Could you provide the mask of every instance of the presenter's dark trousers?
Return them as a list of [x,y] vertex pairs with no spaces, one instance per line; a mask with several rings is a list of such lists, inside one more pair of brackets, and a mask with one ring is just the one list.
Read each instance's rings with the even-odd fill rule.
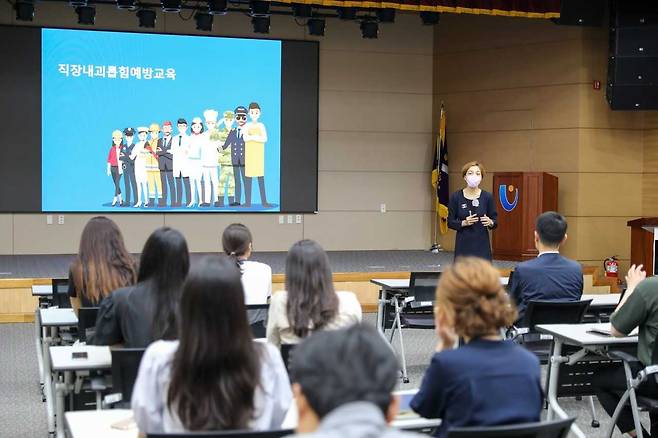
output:
[[[161,168],[160,173],[161,184],[163,195],[161,202],[161,205],[166,205],[167,201],[168,193],[171,193],[171,206],[175,206],[177,201],[177,190],[174,183],[174,179],[172,170],[162,170]],[[169,187],[169,192],[167,186],[167,184]]]
[[[621,396],[626,389],[625,374],[623,365],[619,364],[613,364],[609,368],[605,368],[597,372],[593,375],[592,386],[599,401],[609,416],[612,416]],[[632,412],[629,404],[622,409],[617,421],[617,426],[622,433],[626,433],[635,430]],[[653,398],[658,398],[658,385],[652,375],[636,390],[636,395],[642,395]],[[650,413],[651,428],[650,432],[655,435],[658,430],[658,413]],[[631,371],[634,378],[637,373],[642,367],[639,363],[637,366],[631,366]],[[650,435],[643,431],[644,436],[650,436]]]
[[[123,200],[125,204],[131,204],[131,199],[133,193],[135,198],[138,192],[137,183],[135,177],[134,165],[125,165],[123,176],[124,174],[125,196]],[[136,204],[137,199],[133,200]]]
[[189,177],[176,177],[176,203],[175,205],[180,207],[182,205],[183,195],[183,185],[185,189],[186,206],[191,202],[191,194],[190,181]]
[[245,204],[249,204],[251,197],[251,183],[247,191],[247,182],[247,178],[243,175],[245,175],[245,169],[244,165],[233,165],[234,170],[235,190],[235,202],[241,203],[242,180],[246,181],[245,182]]
[[114,184],[115,188],[115,192],[114,196],[118,196],[121,195],[120,183],[120,179],[121,173],[120,175],[118,166],[111,166],[111,174]]
[[[245,206],[250,206],[251,204],[252,178],[253,177],[245,177]],[[265,190],[265,185],[264,176],[259,176],[258,179],[259,188],[261,200],[261,204],[264,206],[268,206]]]

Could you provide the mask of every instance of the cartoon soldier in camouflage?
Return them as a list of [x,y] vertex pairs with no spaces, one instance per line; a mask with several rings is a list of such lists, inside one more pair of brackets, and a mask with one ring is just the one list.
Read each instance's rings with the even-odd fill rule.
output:
[[[219,128],[220,144],[225,146],[225,148],[220,147],[218,161],[220,166],[220,170],[218,190],[218,200],[219,206],[224,206],[224,200],[225,194],[228,195],[228,201],[230,206],[235,206],[239,205],[239,200],[235,201],[235,187],[234,170],[232,162],[231,149],[230,145],[226,145],[226,140],[233,125],[235,112],[228,110],[223,113],[223,126]],[[228,189],[226,191],[226,185],[228,185]]]

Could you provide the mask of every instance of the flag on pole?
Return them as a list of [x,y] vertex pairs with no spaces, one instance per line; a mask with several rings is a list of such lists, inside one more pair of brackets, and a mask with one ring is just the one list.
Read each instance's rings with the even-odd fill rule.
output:
[[432,185],[435,190],[435,207],[439,224],[439,230],[440,234],[446,234],[448,231],[448,221],[449,185],[448,162],[448,154],[446,132],[446,114],[442,104],[440,115],[440,123],[439,134],[436,143],[431,179]]

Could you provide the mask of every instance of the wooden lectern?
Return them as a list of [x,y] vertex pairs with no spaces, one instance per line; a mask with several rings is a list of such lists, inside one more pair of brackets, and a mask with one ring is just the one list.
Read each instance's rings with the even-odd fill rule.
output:
[[656,264],[656,252],[658,241],[658,217],[652,217],[650,218],[640,218],[626,222],[631,228],[631,248],[630,263],[636,265],[643,264],[648,276],[654,275],[658,270]]
[[536,257],[538,253],[534,244],[534,229],[537,216],[546,211],[557,211],[558,203],[558,178],[547,173],[537,172],[503,172],[493,174],[493,195],[496,202],[498,217],[498,227],[493,233],[493,259],[510,260],[525,260]]

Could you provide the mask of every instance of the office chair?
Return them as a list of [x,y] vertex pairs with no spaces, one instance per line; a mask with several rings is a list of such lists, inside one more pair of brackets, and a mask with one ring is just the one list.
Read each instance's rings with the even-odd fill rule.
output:
[[511,438],[515,437],[522,438],[565,438],[567,437],[574,418],[569,418],[562,420],[550,421],[503,426],[481,427],[453,428],[448,431],[447,438]]
[[409,289],[407,295],[401,292],[394,295],[391,300],[394,310],[394,317],[389,342],[392,342],[397,329],[399,332],[400,352],[402,372],[402,379],[405,384],[409,382],[407,371],[402,328],[434,329],[434,318],[433,311],[436,289],[441,272],[412,272],[410,275]]
[[68,294],[69,284],[68,278],[52,278],[52,287],[53,293],[52,298],[53,302],[53,306],[57,306],[60,308],[72,308],[70,298]]
[[[658,342],[656,342],[652,354],[652,364],[640,370],[635,377],[633,377],[630,364],[642,364],[635,356],[623,351],[612,351],[607,355],[613,359],[618,359],[622,361],[624,367],[627,385],[627,390],[623,393],[612,417],[611,425],[606,437],[611,438],[618,418],[623,407],[629,402],[635,423],[637,438],[643,438],[642,428],[640,422],[640,411],[646,411],[652,413],[658,412],[658,398],[649,397],[636,394],[637,389],[641,384],[649,379],[654,379],[658,383]],[[655,433],[652,426],[651,435]]]
[[145,350],[144,348],[117,348],[111,350],[112,360],[111,372],[112,374],[112,384],[114,391],[121,393],[120,405],[129,408],[133,389],[138,372],[140,363]]
[[294,350],[297,344],[281,344],[280,348],[280,352],[285,366],[287,371],[289,371],[289,366],[293,356]]
[[164,433],[147,434],[147,438],[230,438],[278,438],[293,434],[294,434],[294,430],[290,429],[283,429],[281,430],[257,431],[248,430],[228,431],[210,431],[196,432],[174,433],[170,434]]
[[78,311],[78,337],[81,342],[86,342],[92,337],[95,330],[95,326],[99,307],[81,307]]
[[254,338],[266,338],[266,332],[267,318],[269,310],[270,305],[266,303],[267,304],[254,304],[246,305],[247,309],[247,314],[250,325],[251,330]]

